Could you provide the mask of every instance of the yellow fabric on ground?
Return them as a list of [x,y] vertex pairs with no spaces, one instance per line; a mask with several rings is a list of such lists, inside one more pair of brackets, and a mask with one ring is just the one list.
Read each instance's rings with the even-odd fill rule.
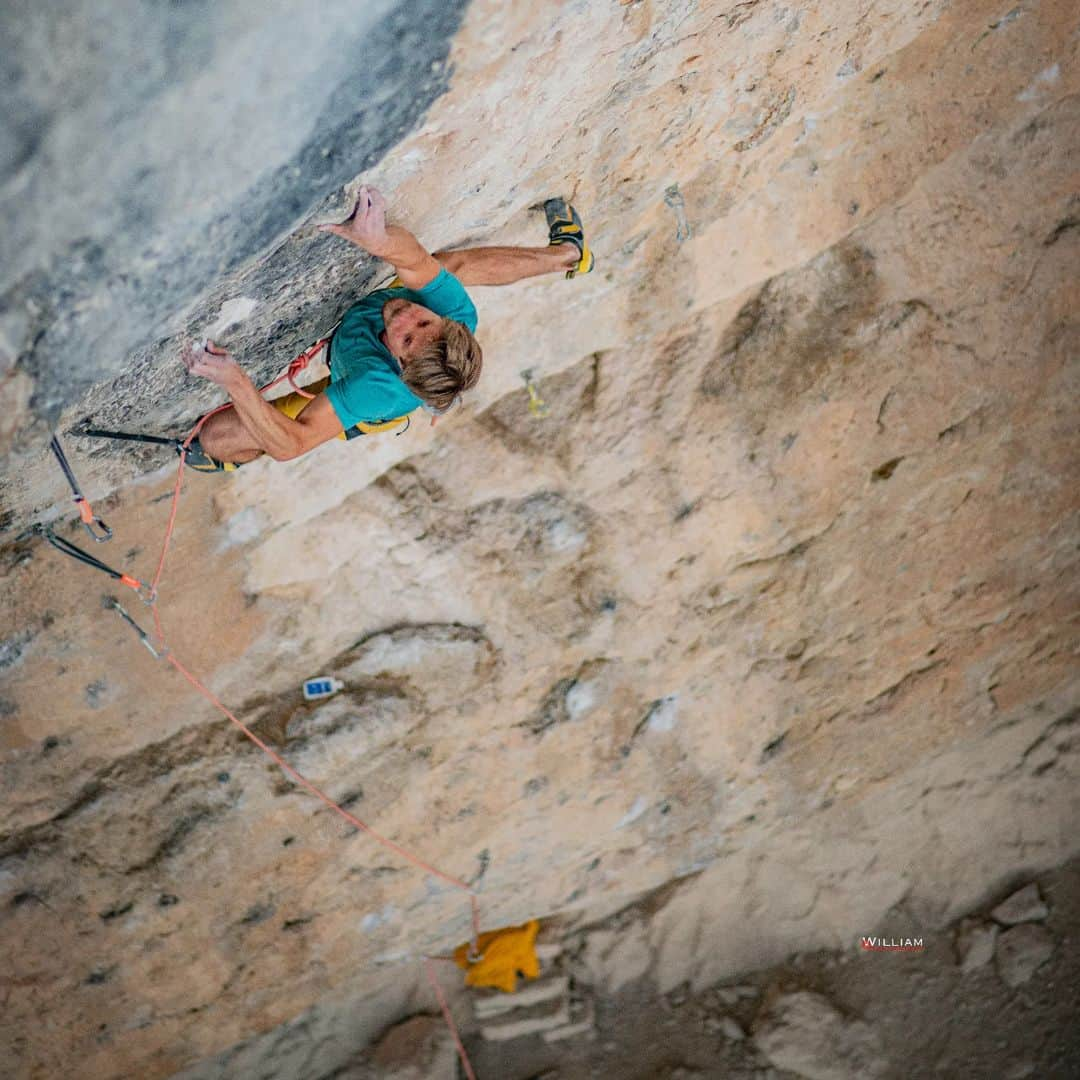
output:
[[467,972],[465,980],[467,985],[481,987],[495,987],[507,993],[514,993],[518,973],[530,978],[538,977],[540,970],[535,945],[539,927],[539,920],[532,920],[523,925],[505,928],[479,935],[478,943],[481,959],[471,964],[468,959],[469,944],[460,946],[454,953],[455,962]]

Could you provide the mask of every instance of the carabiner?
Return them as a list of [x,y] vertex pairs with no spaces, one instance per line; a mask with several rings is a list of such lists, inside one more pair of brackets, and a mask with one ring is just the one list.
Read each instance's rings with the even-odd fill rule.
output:
[[[89,503],[82,494],[75,496],[83,526],[95,543],[102,543],[111,540],[113,535],[112,531],[103,520],[95,516]],[[96,526],[100,533],[94,531]]]
[[[89,503],[85,498],[76,479],[57,436],[53,434],[50,443],[50,447],[67,480],[78,508],[84,528],[95,542],[102,543],[111,540],[113,534],[111,530],[100,518],[96,518]],[[101,531],[95,532],[95,526]]]
[[118,612],[122,618],[136,633],[140,641],[156,660],[166,656],[169,648],[163,647],[159,652],[151,642],[149,637],[114,597],[108,597],[106,606],[112,608]]

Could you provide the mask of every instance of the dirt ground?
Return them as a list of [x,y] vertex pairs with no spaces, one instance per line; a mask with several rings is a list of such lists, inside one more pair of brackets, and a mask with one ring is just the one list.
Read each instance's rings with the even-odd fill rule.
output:
[[[923,937],[926,949],[920,953],[863,953],[855,946],[847,952],[821,951],[795,956],[789,963],[719,984],[693,996],[684,987],[658,998],[647,976],[613,997],[596,996],[596,1034],[551,1045],[536,1036],[499,1044],[473,1037],[465,1043],[478,1078],[505,1080],[692,1080],[785,1080],[802,1075],[773,1068],[754,1044],[755,1022],[778,995],[804,989],[819,994],[845,1014],[863,1018],[880,1037],[887,1078],[946,1077],[950,1080],[1072,1080],[1080,1074],[1080,953],[1080,859],[1038,879],[1050,912],[1045,924],[1057,942],[1054,954],[1028,982],[1012,990],[999,978],[992,963],[964,974],[956,960],[953,931],[926,935],[901,905],[887,919],[893,935]],[[719,1027],[726,1015],[746,1033],[745,1039],[733,1039]],[[735,1005],[723,1003],[735,984],[744,992]]]

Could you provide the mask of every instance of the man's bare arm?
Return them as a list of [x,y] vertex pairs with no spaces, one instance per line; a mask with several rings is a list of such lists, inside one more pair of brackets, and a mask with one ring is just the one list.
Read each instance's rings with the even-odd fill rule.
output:
[[433,257],[464,285],[507,285],[530,277],[568,270],[581,258],[576,248],[570,244],[542,247],[519,247],[495,246],[439,251]]
[[320,230],[336,235],[391,263],[407,288],[419,289],[430,283],[440,273],[440,264],[419,242],[411,232],[399,226],[385,224],[386,204],[384,197],[376,189],[362,186],[353,212],[343,223],[319,225]]
[[387,242],[380,250],[372,253],[392,264],[405,287],[417,290],[431,283],[441,270],[441,265],[419,242],[411,232],[399,226],[386,226]]
[[[294,420],[284,415],[263,398],[248,376],[225,351],[208,342],[206,349],[190,349],[183,358],[189,372],[208,379],[227,391],[239,418],[251,438],[250,450],[264,452],[280,462],[298,457],[339,434],[344,429],[326,395],[320,395]],[[213,455],[214,449],[205,441],[204,448]]]

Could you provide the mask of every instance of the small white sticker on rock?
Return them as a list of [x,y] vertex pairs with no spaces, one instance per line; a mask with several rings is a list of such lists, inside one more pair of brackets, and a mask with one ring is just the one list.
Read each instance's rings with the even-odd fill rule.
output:
[[388,905],[379,911],[366,914],[360,921],[360,927],[363,932],[370,933],[389,922],[394,918],[396,911],[393,905]]
[[723,1016],[720,1021],[720,1029],[726,1038],[733,1041],[742,1041],[746,1036],[741,1026],[731,1016]]
[[592,681],[578,681],[566,694],[565,701],[567,713],[571,721],[577,720],[596,705],[598,700],[597,685]]

